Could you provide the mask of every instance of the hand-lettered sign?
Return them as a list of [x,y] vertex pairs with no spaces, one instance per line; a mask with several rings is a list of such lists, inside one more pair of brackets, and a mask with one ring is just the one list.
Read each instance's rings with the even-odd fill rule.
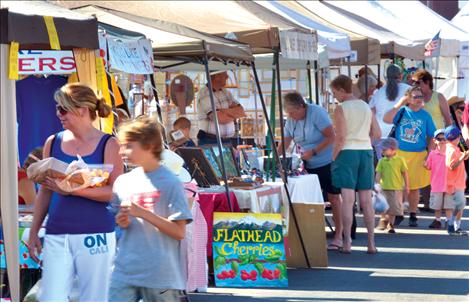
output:
[[217,286],[226,287],[287,287],[288,283],[282,227],[282,219],[280,214],[246,213],[227,213],[215,212],[213,230],[213,252],[215,280]]

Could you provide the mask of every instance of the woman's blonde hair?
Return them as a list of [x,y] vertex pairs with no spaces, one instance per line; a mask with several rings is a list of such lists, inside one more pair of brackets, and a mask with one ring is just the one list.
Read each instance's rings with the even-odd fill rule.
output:
[[118,131],[118,138],[121,143],[129,142],[136,142],[140,143],[145,150],[151,150],[156,159],[161,159],[161,154],[164,148],[163,143],[162,135],[159,124],[153,119],[145,116],[141,116],[131,121],[126,122],[119,126]]
[[71,83],[63,86],[54,93],[54,98],[59,105],[69,112],[77,113],[77,108],[88,108],[90,115],[91,120],[95,120],[97,116],[102,117],[107,117],[112,111],[111,107],[105,103],[104,99],[96,96],[93,90],[89,87],[85,85],[78,83]]

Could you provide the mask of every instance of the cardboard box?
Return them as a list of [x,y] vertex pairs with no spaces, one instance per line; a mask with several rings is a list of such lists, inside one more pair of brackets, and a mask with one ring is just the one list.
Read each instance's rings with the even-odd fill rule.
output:
[[[323,204],[302,204],[294,203],[293,205],[305,247],[311,267],[327,267],[328,265],[327,245],[325,227],[325,213]],[[291,211],[290,210],[289,225],[289,230],[288,237],[286,240],[288,243],[288,247],[286,251],[287,257],[287,264],[289,267],[302,268],[307,268],[307,265],[297,230],[293,218]]]
[[53,157],[49,157],[31,164],[28,168],[27,171],[28,178],[33,181],[38,183],[42,183],[46,177],[49,177],[58,179],[62,179],[66,177],[65,171],[67,170],[68,164]]

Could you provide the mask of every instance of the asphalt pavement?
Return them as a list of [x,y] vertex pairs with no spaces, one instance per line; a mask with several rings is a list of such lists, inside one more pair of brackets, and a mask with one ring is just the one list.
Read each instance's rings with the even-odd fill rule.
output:
[[[427,228],[433,219],[433,214],[421,211],[418,215],[418,228],[409,228],[407,217],[396,230],[396,234],[390,234],[385,231],[376,231],[376,242],[379,252],[374,255],[366,254],[366,234],[361,215],[357,215],[358,222],[357,237],[353,242],[352,254],[342,254],[336,251],[328,251],[329,267],[324,269],[288,269],[289,287],[285,289],[245,288],[227,288],[209,287],[208,293],[194,293],[189,296],[191,302],[209,302],[213,301],[246,302],[289,301],[293,302],[306,301],[414,301],[469,301],[469,236],[449,236],[445,230],[435,230]],[[462,229],[469,230],[469,206],[466,207],[462,223]]]

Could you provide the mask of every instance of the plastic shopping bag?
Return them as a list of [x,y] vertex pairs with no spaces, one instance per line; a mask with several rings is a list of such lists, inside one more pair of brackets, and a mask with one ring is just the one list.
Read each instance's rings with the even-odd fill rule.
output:
[[109,164],[86,164],[81,157],[77,155],[78,159],[77,161],[73,161],[68,167],[66,171],[67,177],[61,180],[57,180],[57,184],[62,191],[70,192],[78,190],[89,187],[98,187],[106,185],[110,175],[113,169],[113,165]]
[[379,214],[386,213],[389,208],[389,205],[386,199],[382,193],[381,195],[381,190],[373,190],[372,193],[372,203],[376,214]]

